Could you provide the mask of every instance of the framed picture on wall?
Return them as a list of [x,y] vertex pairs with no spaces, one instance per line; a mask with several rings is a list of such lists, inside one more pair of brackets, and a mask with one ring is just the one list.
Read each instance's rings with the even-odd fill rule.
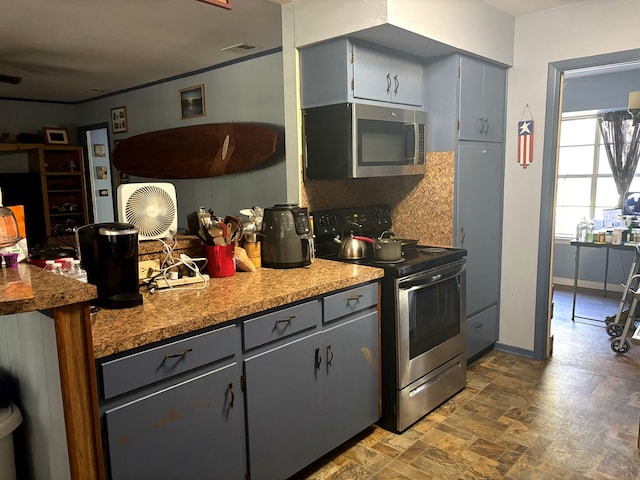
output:
[[231,5],[230,0],[199,0],[199,1],[224,8],[229,9],[231,9]]
[[46,144],[55,145],[68,145],[69,143],[67,130],[60,128],[52,128],[44,127],[43,130],[44,135]]
[[106,157],[106,145],[104,144],[94,144],[93,147],[94,151],[94,155],[97,157]]
[[179,90],[179,98],[180,118],[185,119],[203,116],[206,114],[205,109],[205,103],[204,84],[193,86]]
[[122,133],[128,131],[127,110],[126,106],[120,106],[122,107],[111,108],[111,125],[113,133]]
[[108,171],[106,166],[96,166],[96,178],[102,180],[108,179]]

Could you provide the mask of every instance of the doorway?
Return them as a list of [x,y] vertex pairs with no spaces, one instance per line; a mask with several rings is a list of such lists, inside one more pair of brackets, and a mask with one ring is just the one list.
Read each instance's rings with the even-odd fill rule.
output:
[[541,360],[548,358],[551,299],[552,266],[554,243],[554,216],[559,124],[560,124],[564,73],[574,70],[601,67],[606,65],[623,64],[640,61],[640,49],[593,56],[550,63],[548,69],[547,94],[543,153],[542,180],[539,235],[538,242],[538,273],[536,287],[534,348],[534,358]]
[[117,183],[114,177],[110,159],[110,141],[107,123],[79,127],[80,135],[84,151],[86,184],[87,188],[88,206],[90,222],[95,223],[114,222],[116,205],[115,192],[117,188]]

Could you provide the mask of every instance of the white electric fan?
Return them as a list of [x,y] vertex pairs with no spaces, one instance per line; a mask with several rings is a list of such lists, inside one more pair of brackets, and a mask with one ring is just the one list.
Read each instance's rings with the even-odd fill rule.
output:
[[176,194],[174,185],[170,183],[131,183],[120,185],[117,190],[118,221],[131,224],[138,228],[138,240],[145,240],[160,239],[172,236],[177,232],[177,213]]

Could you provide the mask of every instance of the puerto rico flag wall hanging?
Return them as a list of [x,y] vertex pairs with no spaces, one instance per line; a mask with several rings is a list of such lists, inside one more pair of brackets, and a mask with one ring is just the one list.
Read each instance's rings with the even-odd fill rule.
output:
[[518,122],[518,135],[517,158],[518,163],[524,168],[531,164],[533,160],[533,147],[534,121],[532,120],[522,120]]

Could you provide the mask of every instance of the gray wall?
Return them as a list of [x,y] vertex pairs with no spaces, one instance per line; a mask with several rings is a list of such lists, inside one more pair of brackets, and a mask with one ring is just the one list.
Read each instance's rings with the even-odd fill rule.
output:
[[[579,277],[578,286],[588,288],[602,288],[604,284],[604,276],[606,261],[606,248],[580,247]],[[629,269],[633,261],[635,249],[625,250],[609,249],[609,263],[607,283],[607,290],[622,291],[621,283],[626,283]],[[554,283],[572,283],[574,275],[575,263],[575,247],[564,243],[555,242],[555,246],[553,267]],[[572,282],[566,282],[569,278]]]
[[[108,121],[111,108],[126,105],[129,132],[112,134],[112,141],[147,132],[196,124],[226,122],[253,122],[275,124],[284,128],[284,104],[282,54],[278,52],[205,72],[78,105],[77,114],[79,125],[87,125]],[[237,214],[240,209],[255,205],[268,206],[286,201],[286,178],[284,157],[283,153],[271,160],[266,167],[249,172],[212,178],[188,180],[171,179],[167,180],[132,178],[132,181],[169,181],[176,186],[179,230],[186,228],[186,215],[201,206],[212,207],[217,215]],[[180,121],[178,90],[204,83],[206,116]]]
[[614,73],[571,77],[565,79],[563,94],[562,112],[574,112],[588,110],[600,110],[627,109],[629,91],[640,90],[640,65],[632,69]]
[[[235,122],[251,122],[271,124],[284,128],[284,98],[282,52],[276,52],[200,73],[129,91],[76,105],[0,100],[0,133],[36,132],[44,126],[68,127],[71,143],[78,144],[77,127],[109,122],[111,107],[127,106],[128,132],[111,134],[112,141],[147,132],[204,123]],[[168,181],[176,185],[179,228],[186,229],[186,215],[200,206],[212,207],[217,215],[237,214],[240,209],[256,205],[265,206],[286,202],[286,177],[284,152],[280,152],[262,168],[244,173],[212,178],[188,180],[164,180],[132,178],[132,181]],[[180,121],[178,90],[204,83],[206,116]],[[2,155],[2,161],[8,161],[10,156]]]

